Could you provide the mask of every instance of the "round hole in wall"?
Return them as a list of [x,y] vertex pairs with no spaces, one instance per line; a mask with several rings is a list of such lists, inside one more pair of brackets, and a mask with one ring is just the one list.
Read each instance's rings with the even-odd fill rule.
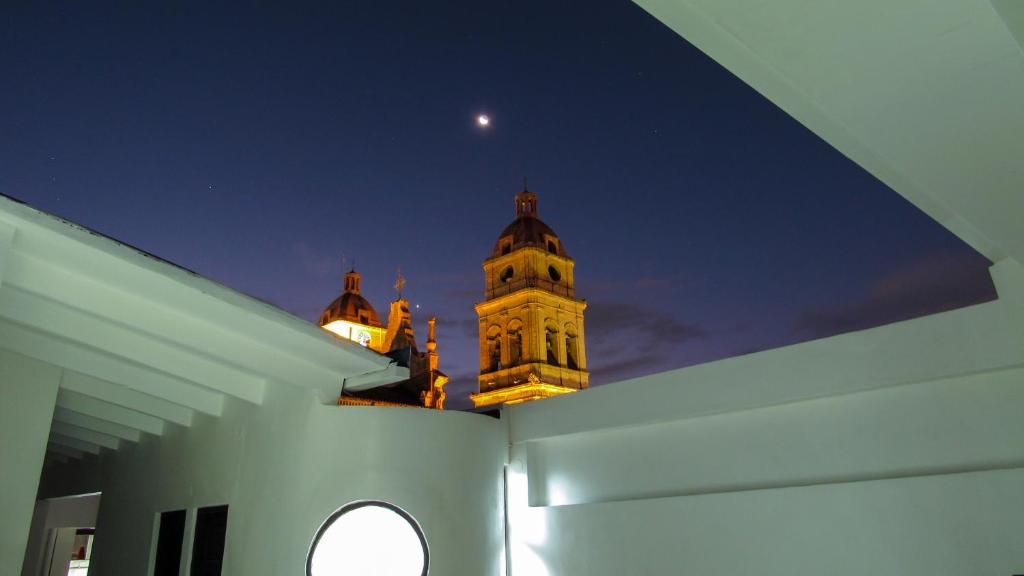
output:
[[559,282],[561,278],[559,271],[553,266],[549,266],[548,270],[549,276],[553,282]]
[[426,540],[420,526],[410,514],[395,505],[381,501],[357,501],[345,505],[327,518],[318,530],[307,555],[306,576],[360,576],[372,574],[382,576],[427,576],[429,556]]

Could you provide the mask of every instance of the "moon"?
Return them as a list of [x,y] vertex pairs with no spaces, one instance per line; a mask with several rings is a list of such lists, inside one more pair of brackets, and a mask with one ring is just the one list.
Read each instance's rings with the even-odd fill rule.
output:
[[485,128],[490,126],[491,120],[489,116],[485,114],[479,114],[476,118],[476,122],[479,127]]

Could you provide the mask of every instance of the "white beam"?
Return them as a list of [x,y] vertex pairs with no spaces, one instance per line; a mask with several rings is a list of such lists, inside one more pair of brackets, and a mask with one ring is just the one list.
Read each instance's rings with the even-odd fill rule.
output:
[[56,365],[134,390],[140,393],[212,415],[220,415],[223,404],[222,395],[120,358],[102,352],[81,344],[72,342],[53,334],[46,334],[13,322],[0,320],[0,346]]
[[77,459],[81,459],[86,455],[83,451],[70,447],[50,442],[47,446],[47,451],[68,457]]
[[[112,355],[126,358],[133,362],[150,367],[157,372],[178,378],[183,383],[192,383],[257,404],[261,403],[264,390],[263,380],[214,359],[202,350],[174,345],[152,331],[167,330],[166,326],[148,325],[141,319],[129,325],[71,306],[64,302],[11,285],[11,289],[0,295],[0,312],[9,319],[38,330],[58,335],[62,338],[92,347]],[[116,301],[120,295],[104,296]]]
[[119,449],[120,445],[119,439],[109,435],[61,422],[54,421],[51,425],[51,432],[92,443],[96,445],[114,450]]
[[87,441],[52,432],[49,438],[51,443],[57,444],[73,448],[88,453],[96,455],[100,454],[100,446]]
[[68,370],[65,370],[61,383],[61,389],[94,397],[100,400],[181,425],[187,427],[191,425],[193,411],[180,405],[93,377]]
[[162,419],[103,401],[89,396],[63,389],[58,391],[57,406],[71,411],[90,416],[159,436],[163,433],[164,423]]
[[[191,317],[172,307],[167,286],[154,284],[144,290],[140,285],[133,291],[126,288],[116,289],[93,278],[58,266],[56,262],[63,264],[70,252],[81,252],[84,248],[56,242],[53,246],[34,244],[33,256],[18,253],[12,262],[18,287],[83,310],[88,310],[124,325],[140,326],[163,330],[161,337],[175,345],[191,348],[202,342],[202,350],[211,357],[237,369],[288,384],[314,388],[335,388],[339,380],[338,368],[350,366],[349,372],[363,372],[387,365],[385,357],[373,363],[357,357],[376,354],[356,345],[339,342],[325,331],[317,338],[293,338],[288,329],[272,330],[264,327],[263,331],[246,328],[239,334],[239,327],[226,322],[217,322],[214,314],[205,314],[197,309],[190,309]],[[290,353],[281,346],[297,341],[306,342],[300,355]],[[310,360],[309,356],[322,356],[338,366],[325,367],[322,362]],[[136,294],[158,294],[168,297],[156,302]],[[235,311],[241,320],[252,321],[241,312]],[[122,278],[132,270],[118,270]],[[290,316],[283,311],[275,310],[276,315]],[[299,323],[298,319],[289,317],[289,323]],[[102,270],[91,272],[102,278]],[[148,274],[136,272],[140,277]],[[311,331],[319,330],[309,325]]]
[[55,409],[53,418],[54,422],[61,422],[105,434],[132,442],[138,442],[140,438],[140,430],[73,411],[57,406]]
[[393,363],[386,368],[381,370],[347,378],[344,381],[343,386],[338,387],[348,391],[357,391],[366,390],[385,385],[401,381],[409,378],[409,369]]

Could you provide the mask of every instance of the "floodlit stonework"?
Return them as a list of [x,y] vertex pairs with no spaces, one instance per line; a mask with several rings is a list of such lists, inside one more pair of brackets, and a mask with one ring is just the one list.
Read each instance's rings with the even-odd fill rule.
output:
[[587,388],[589,383],[584,340],[584,312],[587,302],[577,298],[574,282],[574,262],[553,230],[539,219],[536,194],[525,190],[515,196],[516,218],[500,235],[489,258],[484,263],[486,300],[475,306],[479,319],[480,373],[478,380],[479,392],[470,396],[477,407],[517,403],[560,395]]
[[386,329],[372,304],[361,293],[361,275],[353,269],[345,274],[343,293],[322,312],[319,322],[320,326],[340,337],[357,342],[363,346],[392,358],[398,365],[409,369],[410,377],[406,380],[373,390],[343,390],[338,400],[339,405],[401,407],[420,407],[444,410],[446,395],[444,388],[448,381],[447,375],[440,371],[436,337],[436,317],[428,320],[427,352],[419,352],[412,325],[412,319],[408,300],[403,299],[401,291],[406,282],[400,275],[395,285],[399,297],[391,303]]

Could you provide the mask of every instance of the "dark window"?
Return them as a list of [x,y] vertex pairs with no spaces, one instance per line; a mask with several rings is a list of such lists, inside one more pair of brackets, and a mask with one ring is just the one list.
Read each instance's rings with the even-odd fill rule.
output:
[[368,317],[364,315],[361,315],[360,318],[360,323],[363,324],[368,324]]
[[154,576],[178,576],[179,572],[186,518],[185,510],[161,512],[157,542]]
[[579,369],[577,356],[578,352],[577,339],[576,335],[568,335],[566,338],[566,363],[567,367],[574,370]]
[[554,241],[550,240],[547,243],[548,251],[553,254],[557,254],[557,245]]
[[558,270],[553,266],[549,266],[548,271],[550,279],[554,282],[560,282],[560,274]]
[[496,371],[501,369],[501,345],[500,334],[497,338],[496,336],[491,343],[491,371]]
[[191,569],[191,576],[220,576],[225,545],[228,511],[228,505],[200,508],[197,513],[195,535],[193,545]]
[[506,242],[502,244],[502,248],[501,251],[503,255],[508,254],[511,252],[511,242]]
[[557,354],[556,339],[557,341],[557,332],[553,330],[549,329],[546,332],[546,342],[547,362],[552,365],[559,365]]
[[513,278],[514,274],[514,269],[512,266],[508,266],[501,272],[500,276],[500,280],[505,283],[509,282]]
[[509,332],[509,338],[510,348],[509,352],[510,360],[510,365],[514,366],[519,364],[521,360],[522,350],[522,331],[517,329]]

